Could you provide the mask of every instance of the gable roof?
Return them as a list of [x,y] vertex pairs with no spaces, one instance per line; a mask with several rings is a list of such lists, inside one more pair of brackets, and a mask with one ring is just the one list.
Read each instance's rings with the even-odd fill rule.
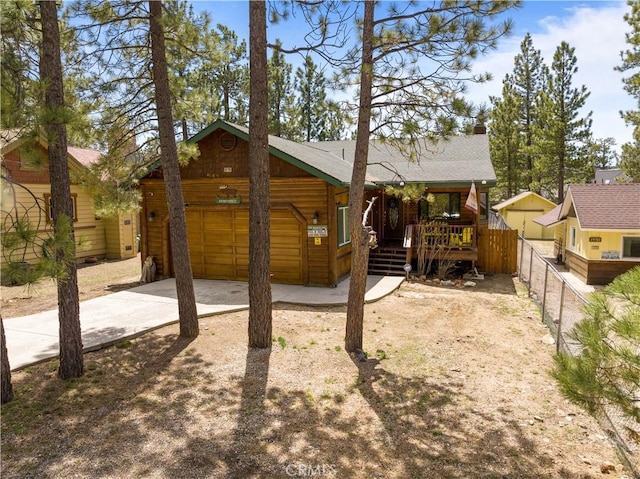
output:
[[[335,186],[345,186],[349,184],[351,177],[351,165],[340,158],[318,149],[271,135],[269,135],[269,153],[306,171],[311,174],[324,180]],[[249,141],[249,131],[247,127],[226,122],[222,120],[218,120],[187,140],[187,143],[196,143],[218,129],[222,129],[246,141]]]
[[545,227],[550,227],[563,222],[565,220],[559,217],[560,213],[562,209],[562,204],[558,205],[548,212],[538,217],[533,219],[532,221]]
[[533,196],[538,199],[546,203],[550,206],[554,206],[555,208],[555,203],[541,196],[534,192],[526,191],[514,196],[513,197],[495,205],[491,208],[497,211],[511,205],[516,203],[521,200],[530,196]]
[[640,229],[640,183],[624,184],[596,184],[570,185],[559,216],[560,219],[565,219],[573,206],[581,229],[586,230],[631,230]]
[[102,153],[96,150],[76,147],[68,146],[67,150],[69,155],[73,157],[76,161],[85,166],[89,167],[93,164],[97,163],[102,156]]
[[[68,159],[75,167],[89,167],[98,161],[103,156],[100,151],[91,149],[68,146],[67,149]],[[24,136],[19,129],[12,129],[10,130],[2,130],[0,133],[0,151],[3,155],[20,147],[32,139],[28,136]],[[36,140],[42,147],[47,148],[47,143],[41,136]]]
[[[399,149],[377,140],[371,140],[370,145],[365,186],[405,183],[424,183],[435,186],[439,184],[469,186],[472,180],[491,186],[495,185],[496,177],[490,160],[488,139],[487,135],[472,135],[456,137],[434,143],[424,140],[416,146],[421,153],[417,162],[409,161]],[[351,180],[353,162],[355,155],[355,140],[312,142],[300,143],[269,135],[269,152],[295,166],[336,186],[348,186]],[[218,120],[189,139],[187,143],[196,143],[217,129],[222,129],[248,141],[249,133],[248,128]]]

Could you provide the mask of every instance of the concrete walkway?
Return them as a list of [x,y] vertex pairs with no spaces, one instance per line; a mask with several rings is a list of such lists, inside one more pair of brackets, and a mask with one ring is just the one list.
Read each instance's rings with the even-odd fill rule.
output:
[[[85,351],[96,350],[113,344],[121,340],[138,336],[147,331],[178,321],[177,297],[174,279],[167,279],[81,302],[80,309],[83,343]],[[59,354],[59,340],[58,309],[23,317],[3,319],[10,365],[12,369],[19,369],[55,357]],[[199,317],[249,309],[248,284],[244,282],[193,280]],[[272,284],[272,299],[274,303],[288,303],[312,306],[333,305],[343,305],[347,303],[349,282],[347,278],[333,288]],[[396,290],[403,281],[404,277],[378,276],[368,276],[365,302],[376,301]]]

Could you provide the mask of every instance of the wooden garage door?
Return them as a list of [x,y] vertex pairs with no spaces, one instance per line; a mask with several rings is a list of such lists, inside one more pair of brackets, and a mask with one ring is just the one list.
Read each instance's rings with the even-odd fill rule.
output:
[[[244,281],[248,280],[249,249],[249,235],[248,208],[226,208],[204,209],[189,208],[186,212],[187,218],[187,229],[193,274],[194,278],[235,280]],[[272,208],[271,213],[271,269],[274,283],[304,284],[308,283],[307,276],[305,246],[305,226],[289,208]]]

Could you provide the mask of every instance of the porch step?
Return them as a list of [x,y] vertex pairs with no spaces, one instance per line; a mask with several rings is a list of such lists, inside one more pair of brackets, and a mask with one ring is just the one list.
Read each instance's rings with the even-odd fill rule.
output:
[[379,247],[369,252],[368,274],[379,275],[404,276],[406,274],[403,268],[406,263],[406,252],[404,248],[390,247]]

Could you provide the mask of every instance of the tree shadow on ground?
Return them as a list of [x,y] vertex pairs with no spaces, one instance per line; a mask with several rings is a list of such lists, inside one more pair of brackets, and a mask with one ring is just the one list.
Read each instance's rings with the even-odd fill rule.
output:
[[[331,357],[344,363],[340,374],[345,384],[330,384],[320,396],[312,386],[321,379],[302,373],[297,383],[289,378],[283,365],[273,368],[275,353],[269,349],[255,350],[233,344],[204,358],[188,340],[149,333],[143,340],[133,342],[129,347],[98,352],[87,363],[87,374],[78,380],[65,382],[55,379],[55,371],[26,374],[16,382],[17,400],[3,408],[3,477],[38,478],[76,477],[273,478],[301,477],[392,478],[572,477],[554,465],[548,454],[530,441],[520,425],[510,419],[509,412],[497,408],[491,415],[473,411],[474,398],[468,395],[459,379],[446,375],[435,378],[410,372],[406,376],[384,369],[384,360],[354,361],[355,369],[342,352]],[[245,355],[244,371],[227,365]],[[301,371],[308,367],[314,353],[300,357]]]
[[[388,432],[390,453],[398,458],[402,468],[391,477],[444,477],[449,478],[514,477],[534,479],[548,477],[573,477],[565,471],[556,469],[553,458],[546,451],[542,451],[528,437],[522,426],[510,418],[508,411],[499,408],[492,414],[482,413],[468,405],[475,400],[463,391],[463,384],[454,378],[434,382],[434,378],[417,376],[405,377],[385,370],[378,359],[361,360],[351,357],[358,370],[357,388]],[[467,423],[482,423],[484,427],[467,428]]]
[[[83,456],[89,458],[92,470],[79,470],[79,477],[94,477],[101,474],[109,475],[122,468],[116,451],[124,444],[136,450],[143,447],[147,433],[133,421],[128,420],[123,409],[128,407],[128,401],[141,394],[162,375],[176,357],[188,347],[192,340],[181,338],[176,335],[159,336],[150,334],[143,341],[132,343],[125,342],[122,347],[113,347],[85,357],[85,373],[83,377],[62,381],[57,378],[57,358],[37,367],[25,368],[22,376],[14,380],[15,400],[2,406],[2,433],[3,477],[60,477],[68,474],[62,468],[69,451],[81,448]],[[8,458],[25,443],[39,444],[39,453],[31,457],[19,457],[15,465]],[[134,404],[144,409],[144,404],[134,400]],[[94,430],[96,436],[87,436]]]

